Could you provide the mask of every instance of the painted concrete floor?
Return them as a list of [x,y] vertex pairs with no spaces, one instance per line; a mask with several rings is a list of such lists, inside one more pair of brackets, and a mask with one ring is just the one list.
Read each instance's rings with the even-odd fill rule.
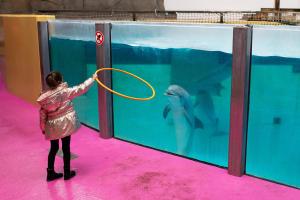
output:
[[[100,139],[95,131],[85,127],[81,128],[79,132],[72,137],[71,151],[80,156],[72,161],[72,165],[77,171],[78,175],[70,181],[59,180],[49,183],[45,182],[46,174],[46,162],[49,145],[44,139],[38,127],[38,109],[31,105],[8,93],[0,83],[0,200],[48,200],[58,200],[62,199],[79,200],[157,200],[247,200],[300,200],[300,190],[295,189],[246,176],[239,178],[228,175],[226,170],[185,159],[113,139],[107,140]],[[62,158],[56,158],[57,171],[62,171]]]

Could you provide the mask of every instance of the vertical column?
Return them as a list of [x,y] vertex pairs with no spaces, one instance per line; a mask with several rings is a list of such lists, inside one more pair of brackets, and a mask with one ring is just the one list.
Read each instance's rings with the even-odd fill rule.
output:
[[274,5],[275,9],[276,14],[275,12],[276,19],[274,20],[277,20],[279,23],[281,20],[280,5],[280,0],[275,0],[275,7]]
[[275,0],[275,5],[274,6],[276,11],[280,11],[280,0]]
[[48,22],[44,21],[40,22],[38,22],[38,28],[39,46],[40,61],[41,71],[41,78],[42,88],[43,90],[47,89],[47,86],[45,80],[45,79],[48,73],[49,75],[50,69],[49,46],[48,41],[49,43],[48,28]]
[[252,37],[252,27],[242,26],[244,27],[235,27],[233,31],[233,50],[232,57],[233,55],[232,68],[232,76],[231,97],[230,118],[229,157],[228,170],[229,174],[237,176],[242,176],[245,172],[246,139],[248,120],[249,93],[250,69],[251,65]]
[[[113,124],[112,93],[108,92],[102,87],[98,86],[99,117],[100,133],[100,137],[105,138],[111,138],[113,135]],[[111,68],[111,23],[96,23],[96,41],[97,39],[97,34],[104,38],[98,38],[99,43],[97,43],[96,48],[96,60],[98,69],[103,68]],[[111,88],[112,86],[112,76],[111,71],[102,71],[98,76],[99,80],[107,86]]]

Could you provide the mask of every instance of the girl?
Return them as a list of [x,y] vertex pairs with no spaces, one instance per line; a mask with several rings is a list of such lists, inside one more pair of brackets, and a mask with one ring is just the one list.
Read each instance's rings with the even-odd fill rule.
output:
[[[41,94],[37,101],[41,105],[40,112],[40,127],[47,140],[50,140],[51,146],[48,158],[47,181],[51,181],[60,178],[64,176],[64,180],[68,180],[76,175],[75,171],[70,171],[70,146],[71,134],[75,133],[80,126],[76,113],[73,107],[72,99],[83,94],[88,91],[97,76],[95,73],[92,78],[87,79],[84,83],[80,84],[80,85],[69,88],[67,83],[63,82],[63,76],[58,72],[52,72],[46,76],[46,80],[49,90]],[[61,173],[56,173],[54,169],[55,156],[59,148],[59,139],[63,140],[62,141],[62,145],[64,165],[64,175]]]

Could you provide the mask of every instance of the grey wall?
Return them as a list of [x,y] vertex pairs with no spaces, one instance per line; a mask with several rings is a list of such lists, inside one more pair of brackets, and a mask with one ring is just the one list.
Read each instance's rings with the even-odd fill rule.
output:
[[67,10],[80,11],[84,10],[103,11],[150,11],[159,10],[164,11],[164,0],[0,0],[0,12],[28,12],[42,10]]
[[13,11],[17,12],[21,12],[28,11],[30,8],[30,1],[28,0],[0,0],[0,11],[3,12]]

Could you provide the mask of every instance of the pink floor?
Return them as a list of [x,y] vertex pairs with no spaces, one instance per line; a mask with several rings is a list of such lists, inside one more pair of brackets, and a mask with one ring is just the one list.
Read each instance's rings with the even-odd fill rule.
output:
[[[228,175],[226,170],[185,159],[113,139],[107,140],[100,139],[95,131],[84,127],[72,138],[72,151],[80,156],[71,162],[78,173],[77,177],[69,181],[59,180],[49,183],[45,181],[48,144],[44,139],[38,128],[38,115],[37,108],[6,92],[4,87],[0,83],[0,200],[9,199],[13,200],[24,199],[28,200],[61,199],[85,199],[92,200],[96,199],[109,200],[216,200],[224,199],[235,200],[300,200],[300,190],[290,188],[247,176],[239,178]],[[62,158],[57,158],[56,166],[58,171],[62,171]]]

